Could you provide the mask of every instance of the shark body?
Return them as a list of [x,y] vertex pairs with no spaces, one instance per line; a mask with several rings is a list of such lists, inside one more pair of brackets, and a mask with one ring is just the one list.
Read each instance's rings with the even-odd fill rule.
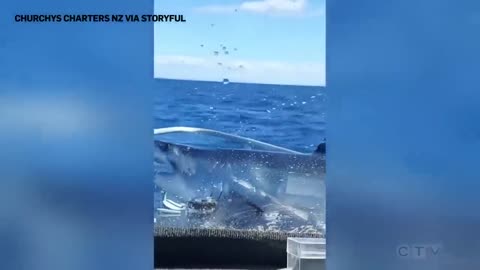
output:
[[[324,219],[325,183],[325,145],[321,146],[312,154],[302,153],[274,146],[270,148],[263,142],[261,149],[230,149],[206,147],[195,147],[183,144],[164,141],[157,139],[154,143],[155,184],[171,196],[186,203],[197,198],[213,197],[219,200],[227,200],[232,196],[240,197],[250,206],[260,212],[265,212],[272,207],[276,207],[301,219],[308,220],[315,218]],[[238,140],[243,138],[235,136]]]

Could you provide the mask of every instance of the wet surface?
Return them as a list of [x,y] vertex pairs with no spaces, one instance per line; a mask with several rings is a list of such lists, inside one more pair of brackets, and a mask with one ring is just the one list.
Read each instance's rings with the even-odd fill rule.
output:
[[210,212],[203,212],[185,210],[178,214],[168,214],[162,213],[157,209],[162,207],[163,193],[157,192],[155,196],[156,198],[155,225],[163,227],[186,228],[206,228],[229,229],[252,230],[270,232],[278,232],[301,233],[324,234],[323,225],[318,223],[314,217],[307,220],[303,219],[292,214],[290,209],[276,204],[272,204],[259,207],[247,201],[241,196],[234,193],[229,194],[218,201],[215,210]]

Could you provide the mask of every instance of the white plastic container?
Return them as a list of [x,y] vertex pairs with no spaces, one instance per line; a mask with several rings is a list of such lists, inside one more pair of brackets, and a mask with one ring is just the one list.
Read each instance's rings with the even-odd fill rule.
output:
[[326,250],[326,243],[325,239],[317,238],[287,238],[287,269],[296,270],[325,270]]

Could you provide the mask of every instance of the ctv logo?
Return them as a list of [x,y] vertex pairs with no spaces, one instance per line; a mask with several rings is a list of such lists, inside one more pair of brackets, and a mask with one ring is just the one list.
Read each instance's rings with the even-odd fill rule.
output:
[[441,246],[438,244],[412,244],[410,245],[401,245],[397,247],[396,252],[397,256],[402,258],[421,259],[427,259],[439,256],[439,255],[441,251]]

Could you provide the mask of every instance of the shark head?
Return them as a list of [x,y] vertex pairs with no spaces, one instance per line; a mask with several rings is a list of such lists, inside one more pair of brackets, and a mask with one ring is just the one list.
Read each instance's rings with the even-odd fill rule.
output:
[[160,141],[155,141],[154,148],[155,184],[164,191],[170,194],[188,201],[193,199],[206,197],[219,192],[222,186],[223,177],[222,170],[206,155],[198,155],[198,151],[194,151],[195,149],[187,146],[168,143]]

